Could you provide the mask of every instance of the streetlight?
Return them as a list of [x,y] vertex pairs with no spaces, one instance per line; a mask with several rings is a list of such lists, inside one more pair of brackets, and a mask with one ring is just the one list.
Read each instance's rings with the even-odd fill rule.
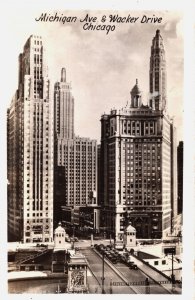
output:
[[74,244],[75,236],[75,232],[74,219],[74,207],[73,210],[73,217],[71,221],[72,223],[72,249],[74,249]]
[[164,251],[165,255],[171,254],[172,256],[172,272],[171,276],[172,290],[174,290],[175,281],[174,268],[174,256],[176,253],[176,248],[174,247],[170,247],[172,248],[165,248]]
[[175,276],[173,272],[174,272],[174,259],[173,255],[175,254],[175,248],[174,251],[172,251],[171,255],[172,253],[172,272],[171,276],[172,286],[172,292],[174,290],[175,286]]
[[146,294],[150,294],[150,283],[148,278],[146,278],[145,281],[145,292]]
[[111,247],[112,243],[111,237],[112,238],[110,233],[110,245]]
[[102,279],[101,277],[102,281],[102,294],[105,294],[104,285],[105,278],[104,275],[104,253],[103,251],[102,258]]
[[111,295],[113,291],[112,290],[112,283],[113,285],[112,281],[112,277],[110,280],[110,293]]

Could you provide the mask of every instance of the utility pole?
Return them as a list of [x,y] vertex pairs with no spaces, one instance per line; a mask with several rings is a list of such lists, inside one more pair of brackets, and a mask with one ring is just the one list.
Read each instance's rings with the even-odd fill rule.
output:
[[103,251],[102,258],[102,294],[105,294],[104,285],[104,279],[105,281],[104,272],[104,262],[105,264],[104,259],[104,253]]
[[165,248],[164,251],[165,255],[171,254],[172,260],[172,270],[171,279],[172,287],[172,291],[174,291],[175,286],[175,282],[174,267],[174,256],[176,253],[176,247],[167,247],[169,248]]
[[145,294],[150,294],[150,283],[148,278],[146,278],[145,281]]
[[93,232],[91,235],[91,247],[95,246],[94,245],[93,240]]
[[75,234],[74,229],[75,231],[74,222],[74,207],[73,210],[73,216],[71,221],[72,223],[72,241],[73,239],[72,244],[72,249],[74,249],[74,244]]
[[174,268],[174,255],[173,257],[174,253],[172,251],[172,273],[171,277],[172,281],[172,291],[174,291],[175,285],[175,281]]
[[112,287],[112,277],[110,280],[110,294],[114,293],[113,292]]
[[75,237],[75,231],[74,222],[73,224],[73,248],[74,250]]

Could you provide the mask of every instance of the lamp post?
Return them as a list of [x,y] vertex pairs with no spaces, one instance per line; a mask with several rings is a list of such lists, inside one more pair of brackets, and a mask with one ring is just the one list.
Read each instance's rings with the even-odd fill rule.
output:
[[74,220],[74,207],[72,211],[73,212],[72,221],[71,219],[72,227],[72,249],[74,249],[74,245],[75,233]]
[[73,236],[72,241],[73,239],[72,245],[72,249],[74,249],[75,235],[75,228],[73,223]]
[[146,294],[150,294],[150,283],[148,278],[146,278],[145,281],[145,292]]
[[104,262],[105,264],[104,259],[104,253],[103,251],[102,258],[102,294],[105,294],[104,285],[105,278],[104,275]]
[[172,248],[165,248],[164,251],[165,255],[170,254],[171,254],[172,260],[172,271],[171,275],[172,291],[173,291],[175,286],[175,282],[174,267],[174,256],[176,253],[176,248],[174,247],[170,247]]
[[111,247],[112,243],[111,237],[112,238],[110,233],[110,245]]
[[172,291],[174,291],[175,285],[175,276],[173,272],[174,272],[174,255],[173,257],[174,253],[173,251],[172,253],[172,272],[171,276],[172,286]]
[[112,287],[112,277],[110,280],[110,294],[114,293],[113,292]]

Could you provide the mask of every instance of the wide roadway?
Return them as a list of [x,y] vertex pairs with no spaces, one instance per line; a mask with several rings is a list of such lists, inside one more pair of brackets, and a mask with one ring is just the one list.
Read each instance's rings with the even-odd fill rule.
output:
[[[114,270],[105,262],[104,269],[104,274],[105,280],[104,284],[106,293],[127,294],[137,293],[138,294],[144,294],[148,293],[155,294],[166,294],[169,292],[164,288],[157,284],[150,278],[150,288],[146,290],[144,283],[147,276],[140,270],[135,270],[129,269],[126,265],[122,263],[118,263],[114,265],[110,264],[119,271],[125,278],[128,283],[130,283],[130,286],[121,286],[125,283],[120,276],[116,274]],[[94,285],[94,291],[100,293],[100,286],[102,282],[101,277],[102,279],[102,258],[90,248],[85,249],[80,250],[86,257],[90,266],[91,270],[96,277],[100,284],[98,288]],[[141,285],[135,285],[138,281]],[[112,288],[110,287],[112,281]]]
[[[135,294],[134,290],[130,287],[125,285],[125,284],[119,276],[115,273],[111,267],[109,267],[105,262],[104,269],[104,279],[105,277],[104,285],[105,293],[108,294],[112,293],[115,294]],[[83,249],[80,251],[84,254],[88,261],[91,270],[96,277],[100,285],[96,286],[94,286],[94,292],[97,293],[101,293],[101,289],[100,286],[102,282],[102,258],[91,249],[89,248],[87,249]],[[112,286],[111,288],[111,282],[119,283],[123,282],[124,286]]]

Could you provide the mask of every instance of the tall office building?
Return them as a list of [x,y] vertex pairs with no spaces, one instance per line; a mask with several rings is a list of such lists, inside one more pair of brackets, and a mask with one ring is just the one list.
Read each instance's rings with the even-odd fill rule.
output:
[[62,211],[61,206],[65,205],[66,191],[67,181],[65,175],[65,166],[61,159],[61,154],[63,150],[60,142],[75,138],[74,137],[74,99],[72,95],[71,88],[71,83],[67,82],[66,77],[66,69],[62,67],[60,81],[56,82],[54,86],[54,148],[54,229],[58,224],[59,220],[62,221]]
[[62,139],[73,139],[74,137],[74,99],[71,92],[71,83],[66,82],[66,69],[62,67],[61,74],[61,78],[60,82],[56,82],[54,88],[54,112],[55,118],[54,131],[57,136],[58,137]]
[[48,76],[45,55],[44,45],[41,37],[32,35],[27,41],[24,47],[23,53],[19,55],[19,74],[18,89],[12,100],[7,116],[7,146],[8,188],[8,234],[9,240],[23,241],[24,243],[35,242],[49,242],[53,241],[53,124],[53,104],[50,98],[50,82]]
[[166,112],[166,73],[165,52],[162,38],[158,29],[152,42],[150,62],[150,91],[151,95],[148,105],[143,105],[142,100],[142,93],[137,81],[130,93],[130,101],[126,106],[120,110],[112,109],[110,114],[104,114],[101,118],[101,133],[100,174],[99,196],[102,209],[102,225],[107,233],[112,235],[116,240],[122,239],[125,226],[130,221],[136,229],[138,238],[161,238],[171,231],[171,221],[176,202],[175,165],[174,135],[173,123]]
[[[54,134],[55,138],[54,155],[54,200],[54,220],[56,224],[61,220],[68,224],[75,224],[79,226],[80,213],[84,216],[85,210],[89,214],[88,210],[90,207],[90,214],[94,212],[94,220],[96,220],[97,211],[93,211],[97,205],[97,145],[95,140],[90,140],[89,138],[77,137],[74,133],[74,99],[71,92],[71,84],[66,81],[66,72],[65,68],[62,68],[61,73],[61,80],[55,84],[54,89]],[[98,222],[94,221],[94,227],[97,227]]]
[[167,106],[167,102],[166,97],[167,99],[166,90],[166,64],[165,51],[162,37],[159,30],[157,30],[155,36],[152,41],[151,51],[150,62],[149,79],[150,83],[149,90],[151,95],[150,100],[150,107],[151,107],[156,110],[164,110],[166,111]]

